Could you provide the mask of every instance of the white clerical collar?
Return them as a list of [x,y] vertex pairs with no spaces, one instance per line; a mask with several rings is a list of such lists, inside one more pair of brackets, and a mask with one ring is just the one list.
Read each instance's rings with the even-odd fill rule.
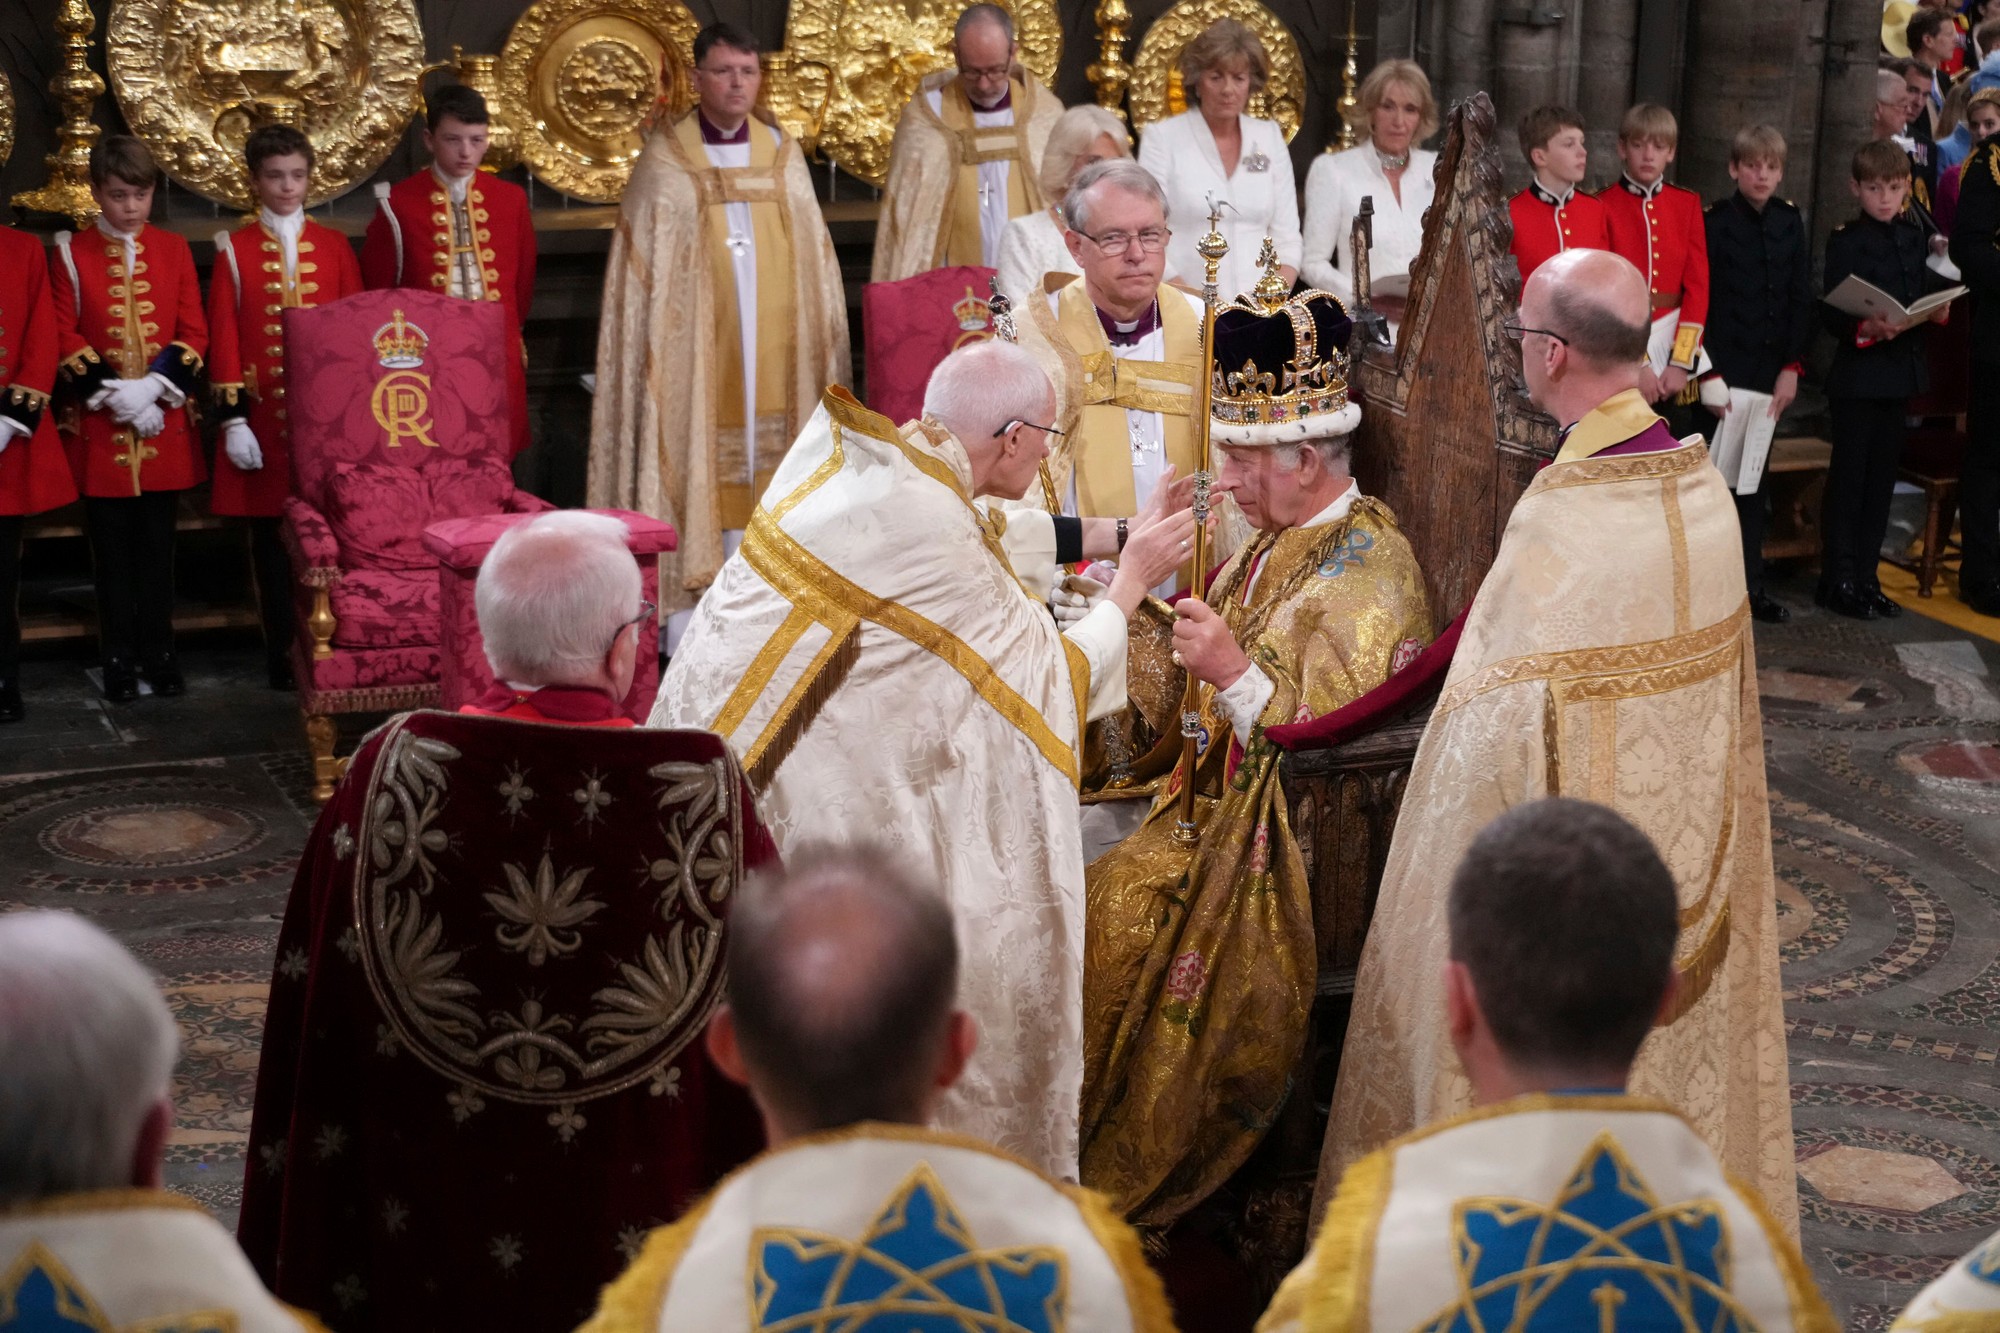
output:
[[467,199],[469,183],[476,171],[461,177],[446,176],[434,162],[432,169],[434,177],[447,191],[452,201],[457,204],[464,204]]
[[1307,528],[1328,525],[1344,518],[1360,495],[1357,483],[1350,479],[1349,486],[1327,507],[1314,516],[1297,526]]

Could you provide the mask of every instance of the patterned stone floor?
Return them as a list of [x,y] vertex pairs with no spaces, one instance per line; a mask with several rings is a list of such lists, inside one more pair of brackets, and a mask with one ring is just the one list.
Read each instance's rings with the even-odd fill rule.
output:
[[[2000,741],[2000,647],[1913,615],[1888,624],[1856,625],[1810,609],[1803,584],[1778,589],[1798,611],[1790,625],[1759,629],[1806,1257],[1850,1330],[1882,1329],[1918,1287],[2000,1223]],[[185,1036],[169,1182],[234,1222],[276,920],[312,817],[294,699],[262,688],[254,646],[222,640],[189,651],[190,695],[113,710],[99,703],[76,660],[30,663],[30,723],[0,732],[0,903],[67,906],[101,920],[158,971]]]

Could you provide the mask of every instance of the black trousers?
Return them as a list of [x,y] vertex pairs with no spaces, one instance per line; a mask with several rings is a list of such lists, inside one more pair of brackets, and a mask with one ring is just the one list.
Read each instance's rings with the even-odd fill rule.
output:
[[1906,435],[1906,400],[1830,397],[1832,452],[1821,517],[1822,537],[1821,585],[1826,588],[1848,580],[1865,587],[1876,583],[1881,544],[1885,539],[1901,448]]
[[172,619],[174,600],[174,526],[179,497],[178,491],[159,491],[134,497],[106,498],[87,497],[84,501],[94,564],[102,659],[135,663],[154,663],[173,650]]
[[253,573],[256,585],[268,662],[274,664],[287,659],[293,634],[292,571],[281,535],[283,519],[275,516],[248,518]]
[[1967,449],[1962,471],[1959,500],[1962,558],[1960,586],[1963,593],[2000,588],[2000,363],[1973,363],[1967,415]]
[[[1769,504],[1767,491],[1769,473],[1762,474],[1757,491],[1750,495],[1734,494],[1741,535],[1747,592],[1757,594],[1763,591],[1765,570],[1761,549],[1766,528]],[[1721,420],[1705,408],[1697,405],[1691,409],[1689,428],[1697,430],[1712,444]]]
[[19,605],[21,566],[21,547],[25,524],[24,515],[0,515],[0,681],[15,679],[18,674],[21,640]]

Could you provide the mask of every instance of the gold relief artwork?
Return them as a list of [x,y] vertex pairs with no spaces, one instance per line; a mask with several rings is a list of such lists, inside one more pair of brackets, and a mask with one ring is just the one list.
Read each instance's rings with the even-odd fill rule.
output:
[[4,72],[0,70],[0,165],[4,165],[11,155],[15,129],[15,106],[11,86]]
[[132,132],[145,141],[170,178],[208,199],[245,209],[254,205],[240,156],[250,130],[267,121],[292,124],[311,136],[317,155],[310,204],[337,197],[369,177],[402,138],[417,101],[423,61],[423,40],[413,0],[115,0],[106,33],[106,59],[114,92]]
[[519,117],[521,158],[538,179],[570,196],[595,204],[619,200],[653,122],[680,114],[691,104],[692,43],[700,25],[684,4],[674,0],[539,0],[516,21],[500,60],[501,97]]
[[[824,155],[855,176],[877,186],[885,183],[896,122],[925,74],[952,67],[951,32],[964,3],[953,0],[794,0],[787,20],[785,73],[795,80],[793,87],[771,94],[772,107],[821,105],[819,147]],[[1061,53],[1061,26],[1053,0],[1001,0],[1014,19],[1022,66],[1045,84],[1053,84]]]
[[1140,43],[1130,89],[1130,119],[1138,128],[1188,109],[1179,71],[1179,56],[1187,44],[1220,18],[1233,18],[1249,26],[1261,40],[1272,64],[1266,87],[1250,99],[1247,115],[1277,121],[1289,142],[1301,126],[1305,95],[1301,54],[1291,31],[1276,15],[1255,0],[1181,0],[1149,27]]

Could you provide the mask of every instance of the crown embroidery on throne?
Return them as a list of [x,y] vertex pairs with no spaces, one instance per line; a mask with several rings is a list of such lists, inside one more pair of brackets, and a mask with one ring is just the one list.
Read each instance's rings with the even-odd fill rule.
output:
[[914,1170],[887,1202],[859,1241],[801,1228],[758,1228],[751,1237],[753,1333],[899,1333],[912,1328],[961,1328],[1007,1333],[1064,1333],[1066,1327],[1067,1257],[1055,1247],[1024,1247],[981,1250],[934,1172],[926,1163]]
[[975,342],[989,340],[992,336],[992,309],[989,302],[978,297],[969,285],[965,290],[963,298],[953,304],[952,311],[961,333],[953,345],[953,350]]
[[1466,1333],[1480,1329],[1505,1329],[1528,1333],[1559,1329],[1674,1328],[1711,1330],[1715,1333],[1754,1333],[1755,1325],[1731,1292],[1731,1256],[1727,1222],[1717,1202],[1706,1200],[1661,1204],[1608,1131],[1592,1142],[1556,1199],[1548,1204],[1499,1196],[1462,1199],[1454,1210],[1454,1281],[1460,1298],[1422,1326],[1423,1333]]
[[392,321],[376,331],[373,341],[379,364],[386,368],[399,370],[412,369],[424,363],[429,338],[421,328],[408,322],[403,311],[397,308],[393,313]]

